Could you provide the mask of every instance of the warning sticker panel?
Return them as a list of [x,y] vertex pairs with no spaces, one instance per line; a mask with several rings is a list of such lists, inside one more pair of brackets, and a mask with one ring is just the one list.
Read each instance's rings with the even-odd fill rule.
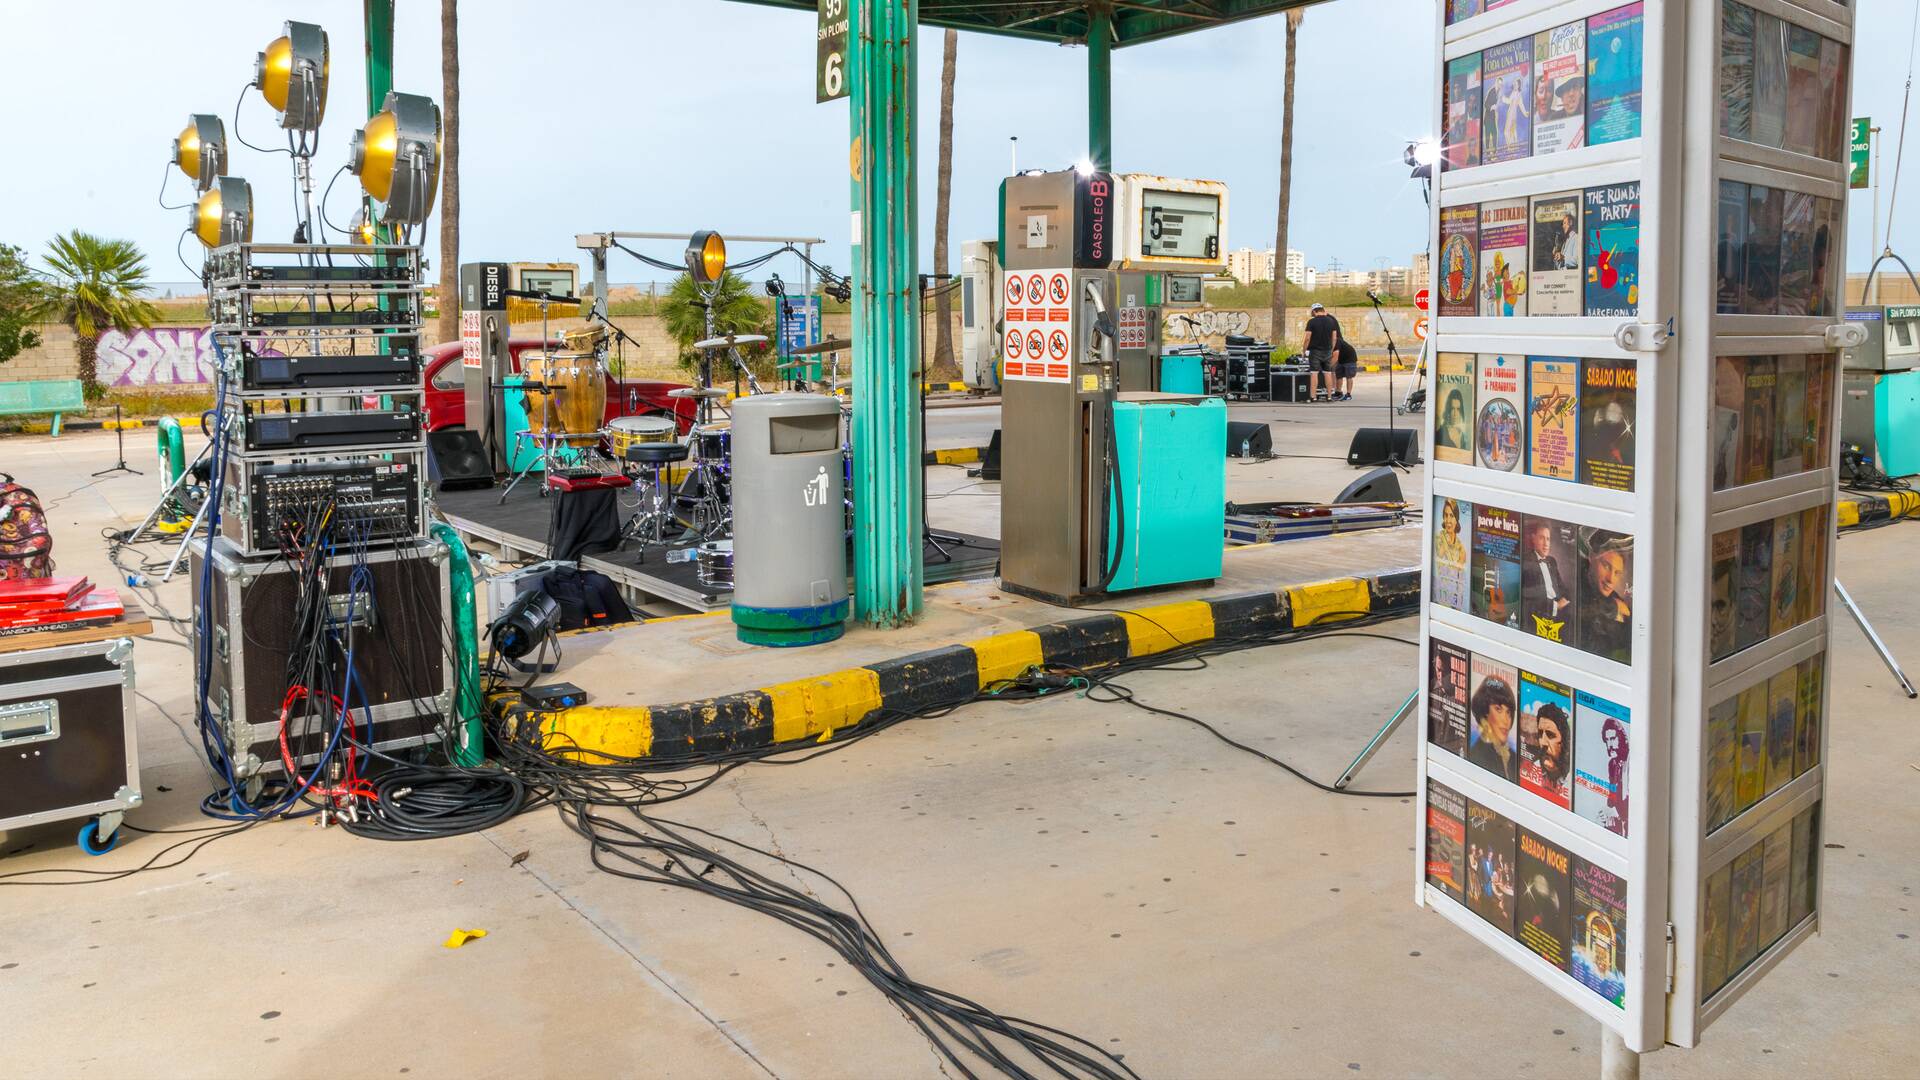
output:
[[1073,345],[1072,300],[1072,270],[1005,272],[1004,289],[1006,300],[1003,357],[1005,378],[1066,383],[1071,379]]
[[1147,348],[1148,344],[1148,310],[1138,305],[1118,308],[1116,347],[1123,349]]

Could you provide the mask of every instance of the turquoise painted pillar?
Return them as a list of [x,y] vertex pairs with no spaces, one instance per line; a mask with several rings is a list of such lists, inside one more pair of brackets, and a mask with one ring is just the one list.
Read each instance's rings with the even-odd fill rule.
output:
[[1113,40],[1112,10],[1096,6],[1089,11],[1088,43],[1088,90],[1089,158],[1095,171],[1111,172],[1113,168],[1111,92],[1111,56]]
[[920,354],[915,136],[917,0],[852,0],[850,46],[851,185],[854,246],[852,282],[853,399],[852,430],[853,457],[855,616],[873,627],[890,628],[911,623],[921,609],[924,578],[921,535],[922,439],[918,408]]

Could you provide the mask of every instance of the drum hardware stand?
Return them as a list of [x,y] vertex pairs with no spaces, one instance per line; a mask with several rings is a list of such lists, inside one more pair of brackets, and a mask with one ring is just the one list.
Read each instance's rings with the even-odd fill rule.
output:
[[[211,454],[213,444],[210,439],[202,448],[191,463],[164,489],[157,501],[139,525],[125,534],[129,542],[135,542],[159,518],[192,477],[195,468]],[[201,505],[191,519],[190,523],[180,536],[177,551],[160,581],[168,581],[177,570],[190,542],[203,523],[209,501],[203,499]]]
[[1418,699],[1417,688],[1403,702],[1362,749],[1353,761],[1332,785],[1335,790],[1344,790],[1371,760],[1412,712]]
[[92,477],[99,477],[122,471],[135,475],[145,475],[140,470],[136,470],[127,465],[124,456],[124,432],[121,403],[115,401],[115,421],[117,464],[114,466],[91,473]]
[[1906,675],[1886,645],[1865,617],[1837,576],[1834,580],[1834,590],[1889,670],[1898,681],[1906,697],[1910,699],[1920,698],[1920,694]]

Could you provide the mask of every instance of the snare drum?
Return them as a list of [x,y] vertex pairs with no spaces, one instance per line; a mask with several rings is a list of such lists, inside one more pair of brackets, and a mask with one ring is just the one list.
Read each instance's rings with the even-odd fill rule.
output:
[[636,445],[664,443],[673,441],[678,430],[672,418],[653,416],[634,417],[620,417],[608,422],[605,432],[610,454],[616,459],[623,459],[627,449]]
[[717,540],[699,544],[695,551],[696,575],[700,584],[712,587],[731,589],[733,585],[733,540]]
[[694,455],[706,461],[725,464],[730,462],[730,451],[731,433],[729,420],[722,420],[695,427],[692,432]]

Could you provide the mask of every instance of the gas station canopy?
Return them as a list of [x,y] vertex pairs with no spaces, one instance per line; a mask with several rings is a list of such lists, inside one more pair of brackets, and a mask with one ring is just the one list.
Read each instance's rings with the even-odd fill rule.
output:
[[[1105,3],[1021,2],[1017,0],[922,0],[919,6],[920,22],[935,26],[1056,42],[1083,42],[1087,39],[1092,10],[1110,11],[1114,48],[1154,41],[1193,31],[1263,16],[1306,5],[1310,0],[1109,0]],[[815,12],[818,0],[744,0],[751,3]]]

